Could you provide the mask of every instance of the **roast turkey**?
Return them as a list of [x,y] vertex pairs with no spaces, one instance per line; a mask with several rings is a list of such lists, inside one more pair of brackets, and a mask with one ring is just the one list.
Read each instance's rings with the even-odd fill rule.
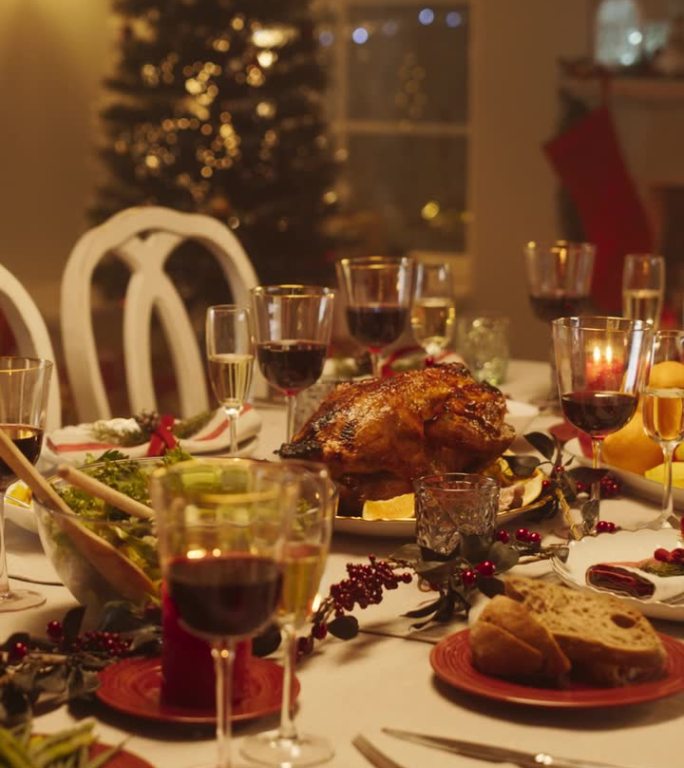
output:
[[313,415],[280,451],[281,457],[313,460],[325,463],[340,488],[340,511],[345,514],[359,514],[365,500],[390,498],[413,490],[412,481],[417,477],[438,472],[477,472],[502,453],[511,443],[515,435],[514,429],[505,423],[506,409],[505,397],[496,387],[475,381],[466,367],[460,364],[449,364],[400,373],[390,378],[364,380],[340,384],[323,400]]

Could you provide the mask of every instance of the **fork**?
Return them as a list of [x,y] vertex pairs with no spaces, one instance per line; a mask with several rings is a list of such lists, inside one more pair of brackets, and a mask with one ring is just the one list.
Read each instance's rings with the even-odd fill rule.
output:
[[362,734],[357,734],[351,742],[375,768],[405,768],[385,754],[376,747],[367,739]]

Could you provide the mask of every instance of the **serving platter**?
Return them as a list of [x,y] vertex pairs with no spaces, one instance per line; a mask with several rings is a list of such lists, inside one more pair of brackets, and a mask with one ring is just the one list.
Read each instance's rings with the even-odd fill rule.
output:
[[[334,523],[334,531],[345,534],[383,538],[399,538],[414,539],[416,534],[416,523],[415,518],[409,518],[386,520],[369,520],[359,517],[336,515]],[[519,507],[500,511],[497,517],[497,525],[504,525],[515,520],[520,517],[539,510],[552,501],[552,497],[540,490],[540,493],[526,503]]]
[[[663,484],[648,479],[642,475],[604,463],[601,466],[607,469],[620,480],[623,488],[632,492],[640,497],[661,504],[663,495]],[[584,454],[581,444],[576,437],[564,444],[566,452],[574,457],[578,463],[584,466],[591,466],[591,459]],[[673,502],[675,508],[684,511],[684,488],[673,487]]]
[[665,675],[657,680],[618,687],[604,687],[575,683],[564,689],[535,687],[483,674],[473,666],[469,642],[469,630],[463,630],[445,638],[436,644],[431,651],[430,662],[437,677],[445,683],[461,691],[501,702],[559,709],[578,709],[612,707],[643,703],[676,694],[684,689],[684,644],[672,637],[660,634],[667,656]]
[[[596,593],[611,594],[608,590],[597,588],[586,583],[586,572],[590,566],[598,564],[635,562],[652,556],[655,549],[662,547],[669,551],[683,545],[679,532],[669,527],[659,530],[619,531],[613,534],[602,534],[568,543],[568,557],[564,562],[557,558],[552,559],[552,566],[557,574],[568,586]],[[656,592],[651,599],[641,599],[615,594],[650,618],[684,622],[684,576],[663,577],[643,573],[656,585]],[[681,603],[675,600],[681,594]]]

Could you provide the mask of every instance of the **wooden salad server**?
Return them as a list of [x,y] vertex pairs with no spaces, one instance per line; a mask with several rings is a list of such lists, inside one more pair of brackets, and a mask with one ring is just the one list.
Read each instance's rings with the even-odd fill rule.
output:
[[81,524],[75,514],[52,486],[16,447],[4,430],[0,429],[0,458],[7,464],[14,474],[30,488],[35,498],[48,508],[62,513],[53,515],[53,519],[69,537],[76,548],[99,574],[124,598],[136,603],[142,603],[147,596],[154,596],[157,591],[154,584],[144,572],[109,543]]

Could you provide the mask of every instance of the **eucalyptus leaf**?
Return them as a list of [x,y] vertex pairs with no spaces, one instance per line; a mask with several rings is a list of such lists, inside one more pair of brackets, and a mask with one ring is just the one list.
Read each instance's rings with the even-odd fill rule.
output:
[[422,558],[421,555],[421,549],[419,545],[415,543],[407,543],[403,545],[390,556],[390,559],[395,561],[413,563],[420,562]]
[[599,518],[599,499],[590,499],[585,501],[581,508],[581,512],[583,524],[583,530],[585,534],[593,533],[594,529]]
[[359,633],[359,625],[358,621],[354,616],[348,615],[345,615],[334,618],[328,625],[328,629],[331,634],[337,638],[346,640],[354,638]]
[[417,575],[429,581],[437,581],[448,578],[449,574],[458,568],[459,559],[451,561],[422,561],[415,564],[414,569]]
[[423,618],[436,612],[442,604],[445,598],[442,594],[438,599],[420,608],[409,611],[401,615],[410,618]]
[[490,550],[488,559],[494,563],[499,572],[508,570],[516,565],[519,559],[519,554],[518,550],[501,542],[496,541],[492,546]]
[[252,639],[252,651],[256,657],[264,657],[269,655],[275,651],[280,646],[281,640],[281,633],[277,624],[272,624],[260,634]]
[[481,592],[491,598],[500,594],[505,594],[505,587],[503,581],[494,577],[481,579],[480,580],[478,585]]
[[556,441],[547,434],[540,432],[532,432],[524,435],[524,439],[534,448],[545,457],[548,461],[552,461],[556,452],[557,446]]
[[503,455],[501,458],[505,460],[513,474],[519,478],[527,478],[532,476],[540,464],[540,460],[536,456],[526,455],[519,456],[517,455]]
[[590,485],[601,480],[605,476],[609,473],[609,470],[600,468],[595,469],[591,467],[583,466],[579,466],[565,472],[566,474],[573,478],[574,481],[578,481]]
[[79,635],[85,614],[86,609],[85,606],[78,606],[69,610],[65,615],[62,621],[63,635],[65,639],[71,639],[75,638]]
[[470,563],[478,563],[487,558],[491,545],[491,537],[477,534],[467,534],[461,536],[460,551],[461,557]]

